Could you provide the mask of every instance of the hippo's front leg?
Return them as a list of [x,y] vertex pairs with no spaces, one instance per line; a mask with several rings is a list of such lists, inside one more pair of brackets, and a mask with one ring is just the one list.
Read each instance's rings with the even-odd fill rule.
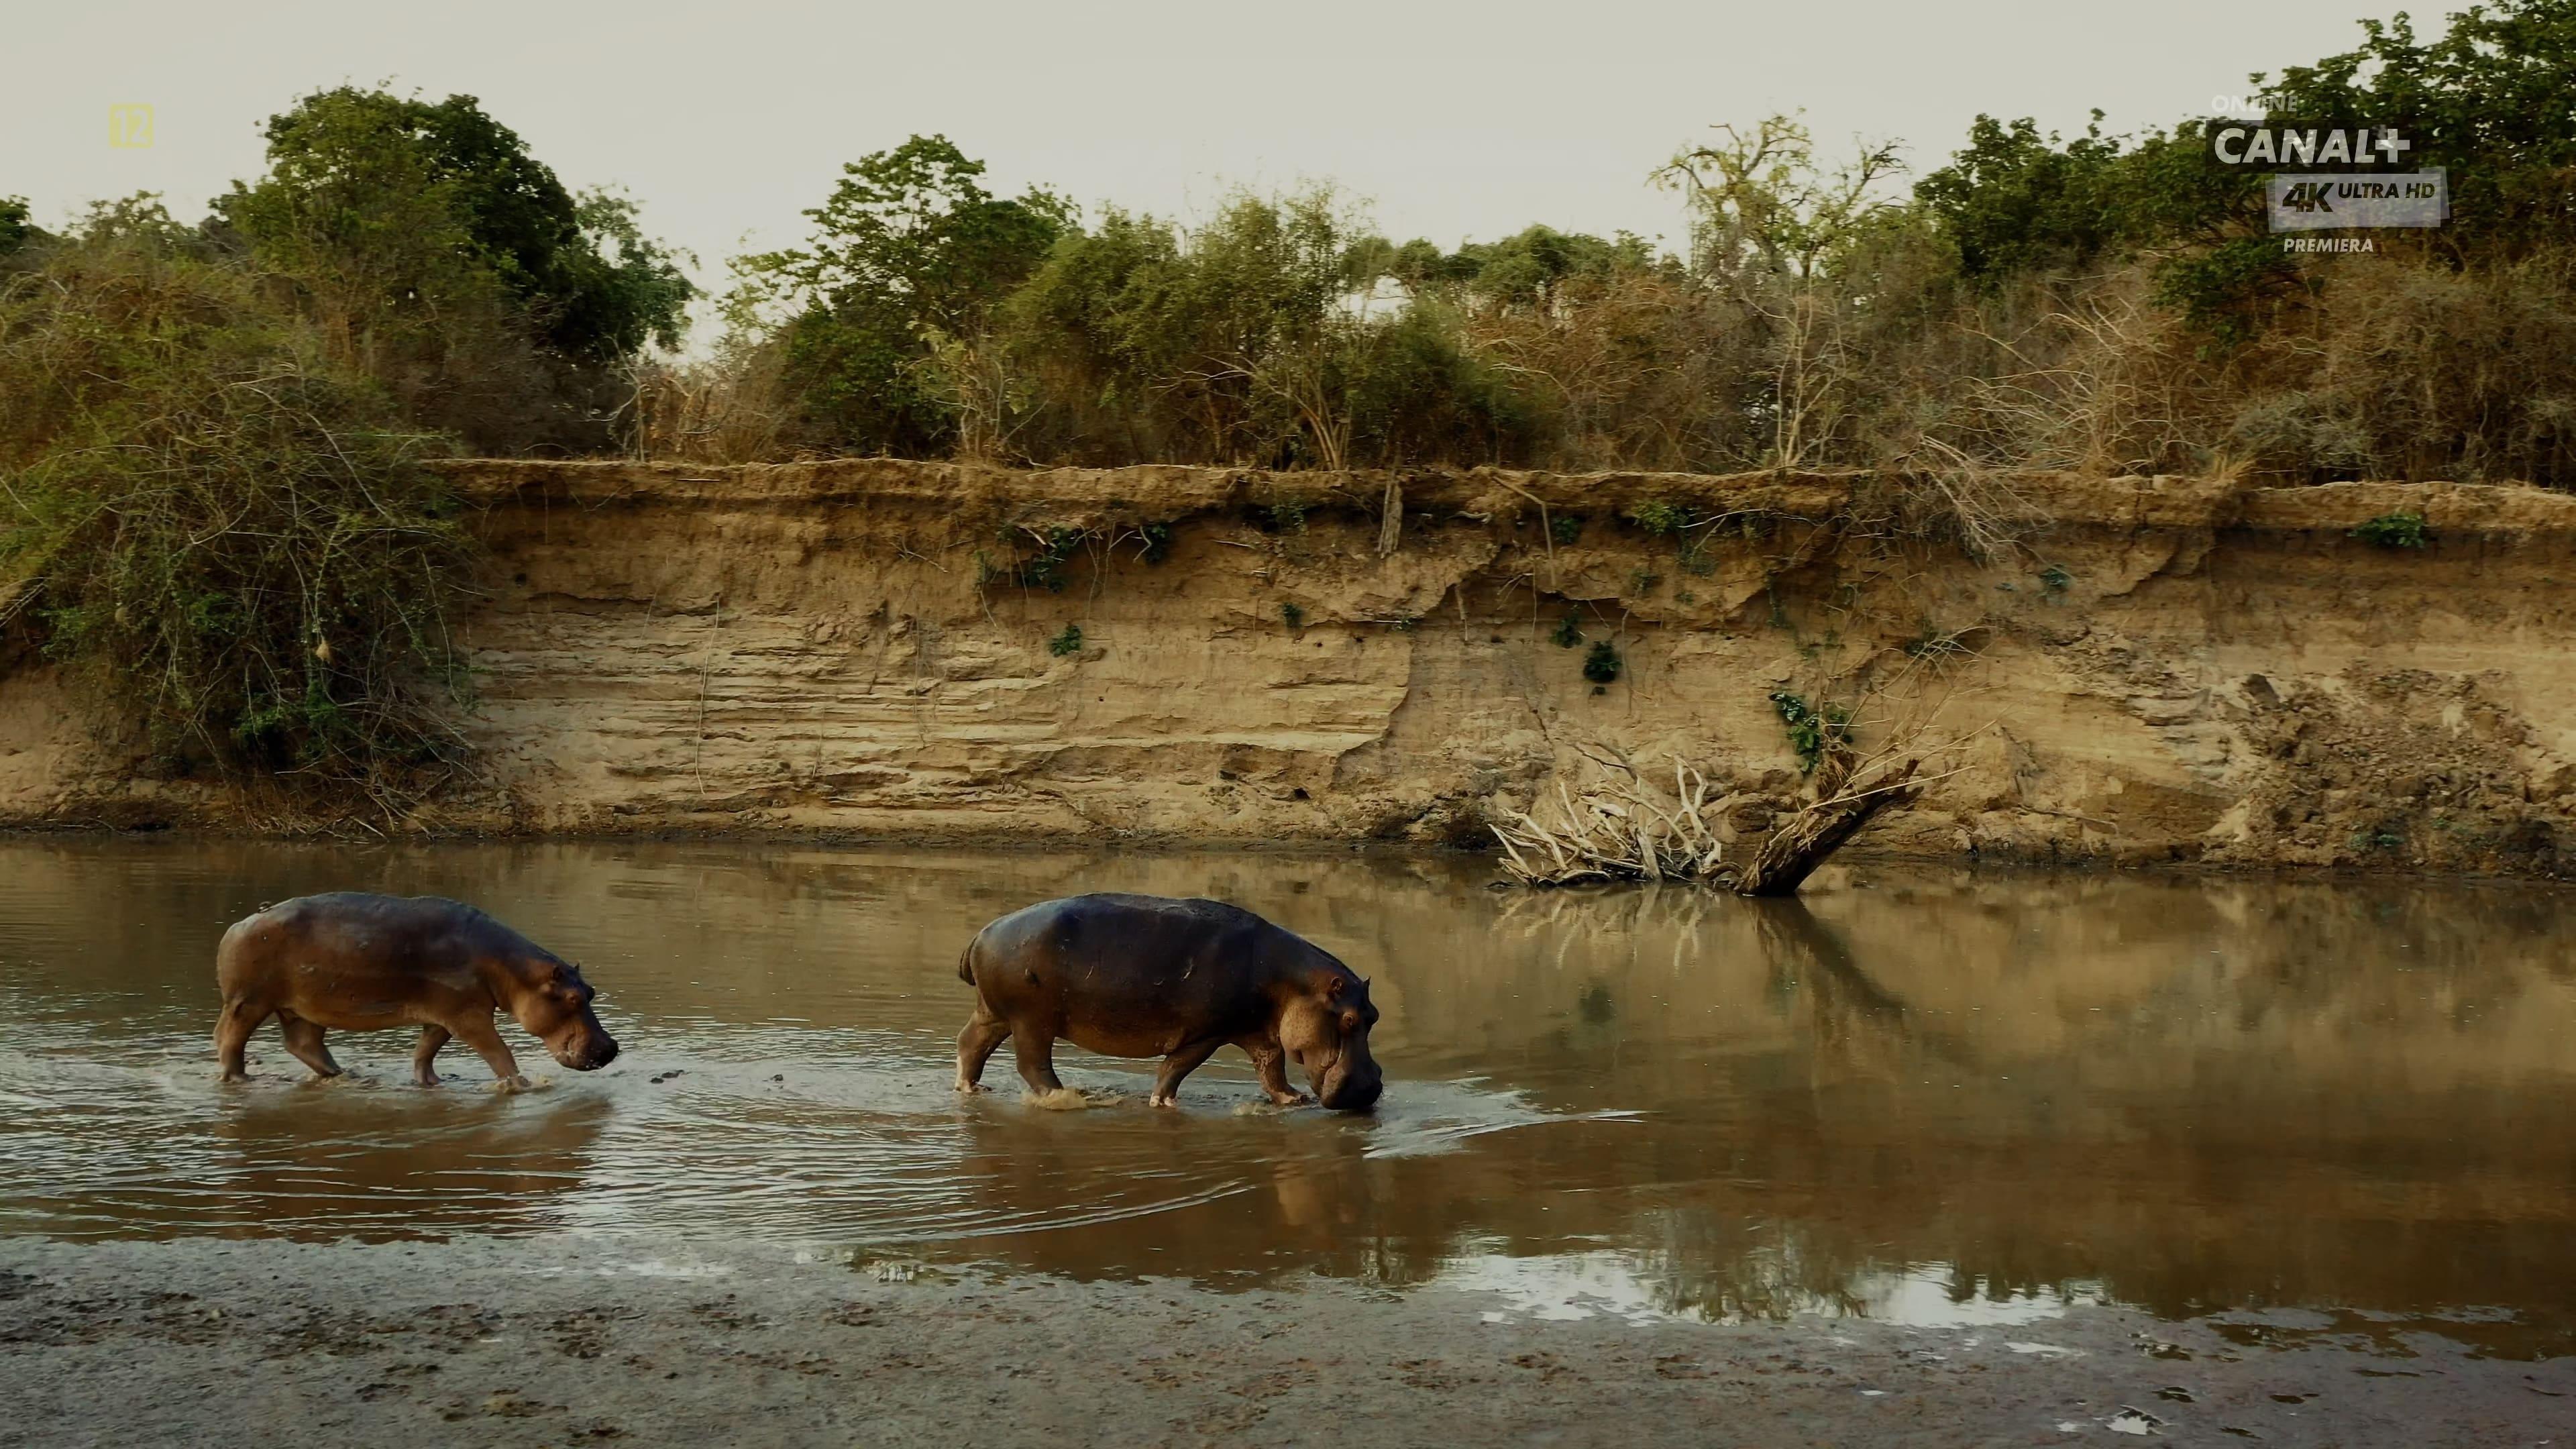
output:
[[483,1058],[498,1080],[495,1085],[502,1091],[527,1091],[533,1084],[518,1071],[514,1056],[489,1019],[469,1015],[446,1025],[452,1035]]
[[1285,1076],[1286,1055],[1284,1049],[1273,1037],[1247,1039],[1239,1043],[1251,1058],[1258,1072],[1261,1085],[1273,1105],[1285,1106],[1305,1104],[1312,1100],[1309,1096],[1290,1087]]
[[1176,1088],[1188,1074],[1202,1064],[1224,1043],[1216,1038],[1205,1041],[1185,1044],[1164,1058],[1149,1100],[1150,1105],[1165,1108],[1176,1107]]

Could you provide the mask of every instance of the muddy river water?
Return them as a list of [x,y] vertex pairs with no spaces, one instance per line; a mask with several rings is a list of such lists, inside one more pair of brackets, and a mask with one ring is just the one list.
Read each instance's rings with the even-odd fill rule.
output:
[[[2358,1333],[2431,1331],[2516,1357],[2576,1353],[2576,892],[2520,886],[1964,871],[1866,862],[1830,873],[1806,903],[1755,903],[1678,891],[1536,896],[1490,892],[1482,862],[1351,857],[841,851],[762,844],[437,845],[393,849],[34,838],[0,841],[0,1233],[67,1238],[204,1236],[393,1239],[569,1232],[647,1242],[758,1239],[904,1260],[989,1263],[1083,1279],[1176,1276],[1218,1288],[1326,1277],[1478,1287],[1526,1315],[1739,1318],[1825,1313],[1920,1323],[2015,1322],[2097,1300],[2184,1318],[2232,1308],[2320,1309]],[[1067,1081],[1128,1099],[1074,1114],[1025,1106],[1001,1054],[986,1098],[952,1097],[953,1036],[969,1010],[957,953],[978,924],[1020,904],[1089,888],[1215,895],[1260,910],[1374,977],[1387,1096],[1372,1118],[1260,1108],[1246,1063],[1228,1050],[1189,1080],[1177,1114],[1144,1106],[1148,1067],[1058,1048]],[[350,1078],[312,1083],[263,1027],[248,1088],[213,1081],[211,951],[226,924],[267,901],[337,886],[472,899],[585,967],[625,1054],[595,1075],[557,1070],[509,1027],[544,1089],[504,1098],[469,1053],[450,1048],[441,1090],[406,1085],[407,1034],[333,1035]]]

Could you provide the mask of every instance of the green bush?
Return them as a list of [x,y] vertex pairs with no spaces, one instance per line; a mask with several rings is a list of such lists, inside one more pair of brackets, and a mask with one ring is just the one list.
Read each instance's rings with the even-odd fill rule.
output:
[[29,612],[50,655],[123,707],[170,766],[276,772],[321,794],[362,793],[389,809],[431,787],[459,750],[452,719],[467,682],[449,627],[466,594],[473,553],[448,490],[419,460],[451,449],[444,438],[407,428],[377,386],[333,361],[309,322],[274,303],[275,291],[147,203],[100,208],[75,235],[44,245],[33,269],[0,285],[0,579],[0,613]]
[[1605,686],[1613,682],[1620,676],[1623,665],[1621,656],[1611,641],[1601,640],[1593,643],[1582,666],[1583,677],[1597,686]]
[[1083,648],[1083,632],[1078,625],[1069,623],[1058,635],[1050,639],[1048,646],[1050,654],[1056,657],[1064,657],[1076,654]]

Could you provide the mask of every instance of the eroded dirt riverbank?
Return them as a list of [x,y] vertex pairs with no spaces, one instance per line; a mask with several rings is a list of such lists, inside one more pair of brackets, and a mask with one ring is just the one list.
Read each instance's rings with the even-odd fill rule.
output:
[[[2527,487],[2371,484],[2260,490],[2227,479],[2027,477],[2031,532],[1985,560],[1860,523],[1872,480],[1841,475],[1276,474],[1185,467],[1021,472],[876,459],[724,470],[603,463],[459,462],[452,472],[490,556],[482,603],[459,624],[474,678],[465,758],[416,811],[369,828],[584,835],[723,829],[780,837],[1317,842],[1488,840],[1484,825],[1593,779],[1591,752],[1617,748],[1660,777],[1682,762],[1706,774],[1729,837],[1756,841],[1803,782],[1774,694],[1856,710],[1867,746],[1907,719],[1954,743],[1927,795],[1873,827],[1874,843],[1920,856],[2314,865],[2576,875],[2576,630],[2561,581],[2576,576],[2576,499]],[[296,829],[330,814],[174,767],[17,637],[0,637],[0,823]],[[2424,518],[2427,547],[2379,548],[2351,531],[2392,512]]]
[[2480,1351],[2478,1325],[2393,1324],[2289,1312],[2169,1325],[2127,1310],[2088,1307],[2017,1323],[1911,1328],[1857,1321],[1721,1324],[1533,1317],[1500,1294],[1328,1284],[1224,1294],[1169,1281],[1103,1283],[835,1260],[740,1246],[690,1249],[548,1237],[371,1247],[262,1241],[135,1244],[0,1243],[0,1445],[979,1444],[2020,1445],[2146,1436],[2208,1444],[2490,1446],[2563,1442],[2576,1417],[2576,1360],[2532,1362]]

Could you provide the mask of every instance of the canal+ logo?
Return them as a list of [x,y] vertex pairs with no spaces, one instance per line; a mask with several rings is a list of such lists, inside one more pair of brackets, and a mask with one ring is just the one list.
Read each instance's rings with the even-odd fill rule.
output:
[[2402,170],[2411,163],[2416,142],[2398,126],[2356,121],[2229,120],[2212,122],[2207,129],[2211,160],[2230,170],[2343,174]]

